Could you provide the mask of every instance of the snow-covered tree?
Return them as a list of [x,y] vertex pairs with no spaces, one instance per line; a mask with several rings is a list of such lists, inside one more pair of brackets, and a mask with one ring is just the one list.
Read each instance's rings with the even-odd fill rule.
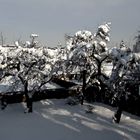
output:
[[49,82],[52,77],[52,73],[53,63],[51,59],[50,61],[50,56],[48,52],[47,54],[48,49],[47,48],[39,47],[34,48],[33,46],[32,48],[26,47],[17,46],[14,48],[9,48],[11,47],[5,48],[1,47],[1,62],[1,82],[8,77],[9,79],[10,77],[11,82],[7,83],[10,85],[10,91],[23,91],[24,95],[25,95],[26,99],[32,98],[32,96],[36,91],[40,91],[47,82]]
[[87,31],[85,30],[76,32],[74,36],[69,38],[69,39],[67,42],[67,52],[69,52],[67,57],[69,62],[69,66],[67,67],[67,71],[69,71],[69,73],[74,73],[84,71],[82,70],[86,69],[88,77],[88,81],[94,73],[98,73],[100,76],[101,71],[101,67],[100,64],[106,59],[107,43],[107,42],[111,40],[109,38],[110,26],[109,28],[110,23],[106,23],[104,24],[99,26],[97,32],[98,33],[93,34],[89,31]]
[[135,43],[133,47],[133,51],[136,53],[140,52],[140,31],[138,31],[138,35],[136,36],[135,37]]
[[[117,93],[121,94],[126,85],[126,80],[138,82],[138,78],[132,75],[140,70],[140,58],[138,54],[132,52],[130,48],[126,46],[124,42],[121,42],[119,47],[114,47],[108,50],[107,44],[110,40],[110,23],[106,23],[99,26],[96,33],[91,32],[86,30],[82,30],[77,32],[72,36],[67,36],[66,46],[62,48],[62,46],[58,46],[54,48],[43,47],[39,46],[35,40],[38,35],[33,33],[31,36],[31,41],[26,41],[25,43],[15,42],[15,47],[4,47],[0,46],[0,78],[1,82],[5,77],[10,77],[13,91],[22,90],[27,98],[32,95],[35,91],[41,90],[41,88],[45,88],[45,84],[54,76],[65,80],[69,79],[70,80],[72,79],[79,82],[82,82],[82,74],[86,71],[85,83],[86,87],[93,85],[99,86],[101,92],[105,95],[106,93],[106,88],[108,88],[110,92]],[[104,71],[104,66],[107,59],[111,61],[113,66],[111,75],[109,78]]]

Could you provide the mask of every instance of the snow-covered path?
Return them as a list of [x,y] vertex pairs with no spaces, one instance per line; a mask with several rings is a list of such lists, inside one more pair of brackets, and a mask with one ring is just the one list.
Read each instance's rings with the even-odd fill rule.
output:
[[72,106],[67,105],[63,99],[59,100],[54,99],[52,100],[46,100],[39,102],[34,103],[34,112],[30,114],[24,114],[24,109],[22,104],[12,104],[7,107],[6,110],[2,111],[0,109],[0,140],[87,140],[127,140],[139,140],[140,136],[140,118],[132,115],[128,113],[124,113],[121,120],[120,124],[114,124],[111,122],[111,118],[114,112],[114,108],[98,103],[94,104],[93,113],[85,113],[88,104]]

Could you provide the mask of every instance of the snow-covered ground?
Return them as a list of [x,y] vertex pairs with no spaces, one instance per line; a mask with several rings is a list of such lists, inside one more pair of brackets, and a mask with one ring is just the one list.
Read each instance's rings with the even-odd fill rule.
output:
[[93,109],[93,113],[84,113],[87,108],[88,104],[84,102],[84,106],[80,105],[71,106],[66,104],[66,99],[54,99],[52,100],[44,100],[39,102],[35,102],[33,107],[34,109],[33,113],[29,114],[24,114],[24,108],[23,104],[13,104],[9,105],[4,111],[0,110],[0,139],[3,140],[139,140],[140,136],[140,118],[125,112],[123,114],[120,124],[112,124],[111,118],[113,114],[115,109],[109,106],[97,103],[94,104]]

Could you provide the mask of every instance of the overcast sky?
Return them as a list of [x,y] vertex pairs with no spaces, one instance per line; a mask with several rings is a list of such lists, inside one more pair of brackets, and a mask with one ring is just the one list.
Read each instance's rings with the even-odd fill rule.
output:
[[86,29],[95,32],[98,26],[99,25],[107,21],[112,23],[111,28],[111,38],[112,42],[118,42],[122,40],[129,41],[129,42],[133,40],[133,38],[137,32],[137,30],[140,30],[140,0],[0,0],[0,30],[6,38],[7,42],[16,40],[20,38],[23,40],[29,40],[29,34],[34,33],[40,34],[39,39],[43,44],[47,44],[50,46],[56,46],[59,41],[63,43],[64,41],[64,34],[73,34],[77,31],[81,29]]

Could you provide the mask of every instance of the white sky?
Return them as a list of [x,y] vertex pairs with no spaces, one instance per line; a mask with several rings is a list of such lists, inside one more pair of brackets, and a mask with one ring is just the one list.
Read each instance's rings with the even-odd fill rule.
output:
[[82,29],[86,29],[95,32],[98,25],[103,23],[106,21],[112,22],[111,38],[112,42],[117,42],[119,43],[122,39],[129,42],[132,42],[133,38],[136,34],[138,29],[140,31],[140,20],[139,16],[140,10],[139,5],[140,7],[140,0],[0,0],[0,30],[6,38],[7,43],[18,39],[25,40],[29,39],[29,35],[32,33],[37,33],[40,35],[39,39],[43,44],[47,44],[50,46],[56,46],[59,41],[64,43],[64,33],[70,34],[74,34],[78,30]]

